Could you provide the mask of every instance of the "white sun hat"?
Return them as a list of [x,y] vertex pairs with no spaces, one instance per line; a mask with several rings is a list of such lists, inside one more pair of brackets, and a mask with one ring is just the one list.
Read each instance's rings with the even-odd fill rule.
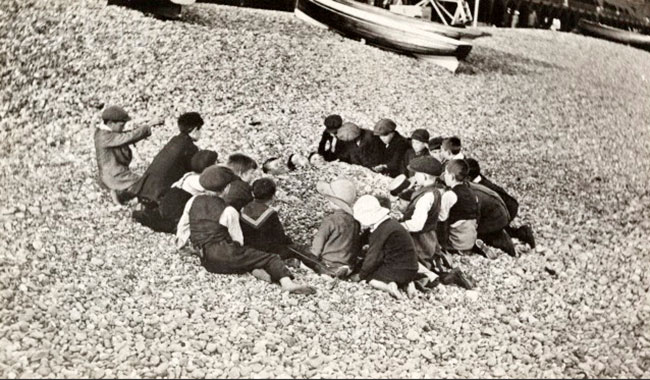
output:
[[378,222],[389,214],[389,210],[381,206],[377,198],[371,195],[364,195],[357,200],[353,207],[353,217],[365,226],[371,226]]

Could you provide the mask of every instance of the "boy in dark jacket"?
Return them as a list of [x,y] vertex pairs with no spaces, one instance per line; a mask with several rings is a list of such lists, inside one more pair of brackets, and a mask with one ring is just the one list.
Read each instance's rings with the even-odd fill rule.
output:
[[371,169],[377,165],[382,159],[382,155],[383,147],[381,142],[378,138],[374,136],[372,131],[361,128],[355,124],[350,122],[345,122],[337,132],[337,136],[339,140],[340,148],[338,155],[339,160],[346,163],[363,166]]
[[188,201],[178,225],[177,238],[177,246],[182,248],[189,240],[199,251],[202,265],[211,273],[228,274],[238,274],[260,269],[267,272],[273,282],[279,282],[283,290],[291,293],[306,294],[312,294],[316,291],[311,287],[297,284],[293,282],[293,276],[278,255],[243,246],[243,240],[238,212],[232,207],[227,205],[221,197],[226,187],[238,177],[228,168],[220,166],[211,166],[202,173],[199,179],[200,184],[208,192],[193,197]]
[[191,165],[192,158],[198,150],[195,142],[199,140],[202,127],[204,123],[200,115],[194,111],[179,116],[178,121],[179,134],[173,137],[154,158],[149,167],[135,185],[140,202],[147,208],[156,208],[164,193],[186,173],[192,170]]
[[387,292],[396,299],[404,298],[398,289],[406,286],[409,297],[414,296],[415,288],[413,282],[421,277],[418,273],[418,264],[417,257],[410,234],[394,219],[390,218],[388,209],[381,207],[378,200],[370,195],[364,195],[357,200],[353,208],[354,216],[362,225],[370,228],[369,246],[359,273],[359,278],[367,281],[373,287]]
[[236,177],[230,184],[223,198],[225,202],[239,212],[242,208],[253,200],[252,191],[249,183],[253,180],[256,170],[258,166],[255,160],[246,155],[240,153],[236,153],[229,156],[226,165],[229,168],[235,173]]
[[535,248],[535,241],[532,229],[529,225],[523,225],[519,227],[512,227],[511,224],[515,217],[517,216],[519,204],[517,200],[509,194],[501,187],[492,182],[483,175],[482,175],[478,161],[472,158],[468,158],[466,161],[469,167],[469,179],[474,183],[476,183],[486,187],[498,194],[506,205],[510,216],[508,226],[505,227],[505,231],[511,236],[527,244],[532,248]]
[[429,132],[425,129],[416,129],[411,136],[410,142],[411,146],[406,150],[402,164],[401,174],[405,174],[408,177],[412,177],[415,172],[408,170],[408,166],[411,161],[415,158],[425,156],[429,156],[430,154],[428,147],[429,136]]
[[402,165],[405,154],[410,145],[407,139],[396,131],[396,125],[391,119],[382,119],[375,124],[373,133],[380,139],[382,143],[380,147],[381,160],[379,164],[372,168],[375,171],[387,175],[394,178],[400,174],[406,174],[401,172],[403,168]]
[[[508,211],[505,204],[498,194],[486,187],[479,184],[470,182],[469,185],[476,195],[478,199],[479,207],[479,215],[477,231],[478,238],[488,245],[502,250],[511,256],[517,256],[514,246],[508,233],[504,230],[508,225],[510,219]],[[489,254],[488,257],[493,258]]]
[[158,207],[154,208],[146,208],[140,211],[133,211],[132,216],[139,223],[152,229],[157,232],[174,233],[181,216],[186,203],[192,196],[204,192],[204,189],[198,183],[199,175],[207,168],[216,163],[218,156],[216,152],[208,150],[200,150],[192,157],[191,164],[191,172],[187,173],[170,187],[164,194],[161,199]]
[[134,185],[140,177],[128,168],[133,158],[130,146],[151,135],[151,127],[163,124],[162,119],[138,127],[128,132],[123,132],[125,125],[131,118],[124,109],[118,106],[109,106],[102,113],[103,124],[97,127],[94,134],[94,141],[99,174],[99,182],[101,186],[110,190],[111,198],[116,204],[120,205],[136,196],[137,190]]
[[337,149],[338,141],[336,136],[338,130],[342,124],[342,118],[338,115],[329,115],[324,119],[325,130],[322,135],[318,148],[318,153],[327,161],[333,161],[339,158],[338,153],[340,149]]

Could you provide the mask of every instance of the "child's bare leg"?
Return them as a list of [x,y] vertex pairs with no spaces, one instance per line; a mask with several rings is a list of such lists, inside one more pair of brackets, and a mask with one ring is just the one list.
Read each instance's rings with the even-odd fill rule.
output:
[[293,294],[315,294],[316,292],[314,288],[310,286],[306,285],[298,284],[294,283],[290,277],[284,277],[279,280],[281,286],[283,290]]
[[392,296],[397,299],[403,299],[403,295],[400,292],[395,282],[386,283],[381,281],[375,280],[370,280],[368,284],[377,289],[384,291],[388,293]]

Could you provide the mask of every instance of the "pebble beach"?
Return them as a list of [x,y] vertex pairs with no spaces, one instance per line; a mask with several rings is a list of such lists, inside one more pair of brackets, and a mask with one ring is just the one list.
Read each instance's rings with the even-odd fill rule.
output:
[[[160,21],[129,9],[105,6],[105,1],[5,0],[0,1],[0,221],[0,377],[7,378],[207,378],[423,377],[650,378],[650,52],[572,33],[545,30],[481,28],[492,35],[473,40],[473,50],[455,74],[428,62],[387,52],[303,23],[290,13],[205,4],[184,6],[182,21]],[[260,162],[270,157],[316,149],[324,117],[335,112],[367,129],[384,116],[393,119],[404,136],[425,127],[434,135],[461,137],[465,151],[480,161],[483,171],[520,200],[519,222],[532,224],[538,245],[534,250],[518,243],[519,259],[503,254],[495,260],[477,256],[452,257],[455,264],[478,281],[474,291],[444,285],[414,299],[397,301],[365,284],[339,281],[298,268],[296,277],[318,289],[315,297],[290,295],[249,275],[213,275],[204,270],[190,251],[175,249],[173,236],[152,232],[130,219],[132,208],[115,206],[98,184],[93,137],[103,106],[119,103],[137,119],[164,116],[168,121],[137,146],[132,170],[142,174],[157,152],[177,131],[174,119],[183,112],[199,111],[206,122],[199,147],[218,151],[221,161],[234,152],[245,152]],[[277,209],[290,237],[308,245],[325,212],[326,200],[316,193],[315,182],[344,176],[354,179],[359,194],[387,195],[390,179],[363,168],[336,163],[279,176]]]

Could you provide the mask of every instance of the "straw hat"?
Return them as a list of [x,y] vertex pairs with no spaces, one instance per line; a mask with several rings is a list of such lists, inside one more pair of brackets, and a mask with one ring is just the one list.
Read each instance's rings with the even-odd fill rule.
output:
[[348,179],[342,178],[333,181],[330,183],[319,181],[316,186],[317,191],[346,212],[352,215],[353,212],[351,207],[356,198],[356,189],[354,183]]
[[357,200],[353,207],[354,217],[357,220],[364,226],[369,226],[373,225],[389,214],[389,210],[382,207],[376,197],[369,195],[364,195]]

